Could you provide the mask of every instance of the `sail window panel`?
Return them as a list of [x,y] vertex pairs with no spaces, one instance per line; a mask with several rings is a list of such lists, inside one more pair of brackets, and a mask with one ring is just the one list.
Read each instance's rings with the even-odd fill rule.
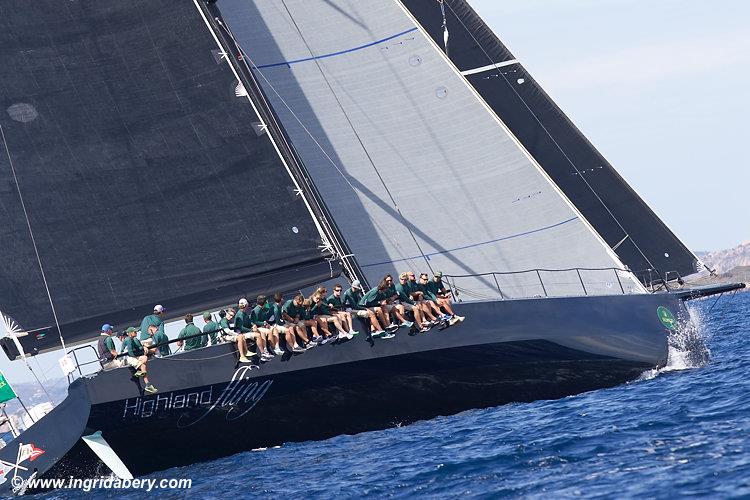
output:
[[[617,267],[619,263],[466,85],[396,3],[280,1],[248,2],[225,0],[219,5],[224,19],[256,65],[260,81],[348,243],[371,283],[376,283],[386,273],[406,269],[427,270],[426,256],[432,269],[458,275],[540,268]],[[548,290],[549,295],[582,294],[579,282],[575,287],[563,283]],[[534,296],[537,286],[516,279],[517,296]],[[474,278],[474,287],[483,293],[497,287],[483,278]],[[417,53],[420,64],[412,64]]]

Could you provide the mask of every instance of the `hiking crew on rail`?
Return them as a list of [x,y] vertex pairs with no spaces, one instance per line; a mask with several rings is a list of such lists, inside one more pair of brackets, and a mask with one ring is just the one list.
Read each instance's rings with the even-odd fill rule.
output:
[[[270,303],[265,295],[257,296],[255,305],[251,310],[247,298],[239,298],[237,311],[232,307],[219,311],[217,322],[210,312],[203,312],[204,328],[200,329],[194,323],[192,314],[184,315],[185,327],[179,332],[176,342],[178,351],[189,351],[224,342],[236,342],[240,363],[266,362],[277,356],[300,354],[319,345],[352,339],[360,333],[354,329],[353,319],[358,317],[368,329],[367,339],[392,339],[400,327],[409,328],[409,336],[427,332],[436,325],[440,330],[461,322],[465,319],[455,314],[451,305],[451,291],[442,284],[442,273],[437,272],[431,281],[426,273],[420,273],[418,281],[414,272],[408,271],[400,274],[396,285],[391,274],[385,276],[376,287],[364,293],[358,280],[353,281],[349,289],[344,290],[340,284],[335,284],[330,296],[324,287],[319,288],[307,299],[300,293],[285,302],[281,293],[276,293]],[[151,394],[158,391],[148,380],[147,369],[149,357],[171,356],[170,342],[164,330],[165,307],[156,304],[152,313],[144,317],[138,329],[130,327],[120,335],[122,343],[118,353],[113,338],[114,328],[109,324],[103,324],[97,346],[100,363],[105,370],[126,367],[133,368],[135,377],[142,377],[145,383],[144,392]]]

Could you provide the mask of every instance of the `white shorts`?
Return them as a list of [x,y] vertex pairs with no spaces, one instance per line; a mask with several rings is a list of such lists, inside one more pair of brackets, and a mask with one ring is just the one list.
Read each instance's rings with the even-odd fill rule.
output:
[[368,318],[370,314],[371,313],[367,310],[363,309],[362,310],[358,309],[356,310],[351,310],[350,313],[354,316],[360,318]]
[[[248,340],[255,340],[258,338],[259,334],[258,332],[248,332],[243,334],[245,339]],[[233,339],[236,340],[236,339],[237,338]]]
[[286,333],[288,327],[284,325],[282,325],[276,324],[275,327],[280,334],[282,334]]

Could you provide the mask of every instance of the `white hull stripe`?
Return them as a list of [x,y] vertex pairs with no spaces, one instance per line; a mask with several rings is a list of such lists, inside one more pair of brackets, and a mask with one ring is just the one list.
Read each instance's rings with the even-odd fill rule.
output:
[[518,63],[519,61],[515,59],[485,66],[464,71],[461,72],[462,75],[466,76],[475,74],[511,65]]

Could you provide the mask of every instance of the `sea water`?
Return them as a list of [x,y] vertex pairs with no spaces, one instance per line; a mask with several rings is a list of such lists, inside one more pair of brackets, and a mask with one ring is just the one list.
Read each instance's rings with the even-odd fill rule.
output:
[[[339,437],[319,442],[294,443],[271,449],[246,452],[215,461],[158,472],[149,478],[192,478],[192,489],[151,492],[165,498],[276,497],[298,498],[419,497],[439,498],[465,496],[480,497],[521,496],[534,498],[585,497],[627,497],[672,498],[677,496],[750,497],[750,321],[750,292],[690,302],[693,330],[673,337],[667,367],[645,373],[637,380],[617,387],[564,398],[475,410],[381,431]],[[97,491],[95,495],[116,498],[143,498],[144,491]],[[48,498],[68,498],[85,495],[70,491],[47,493]]]

